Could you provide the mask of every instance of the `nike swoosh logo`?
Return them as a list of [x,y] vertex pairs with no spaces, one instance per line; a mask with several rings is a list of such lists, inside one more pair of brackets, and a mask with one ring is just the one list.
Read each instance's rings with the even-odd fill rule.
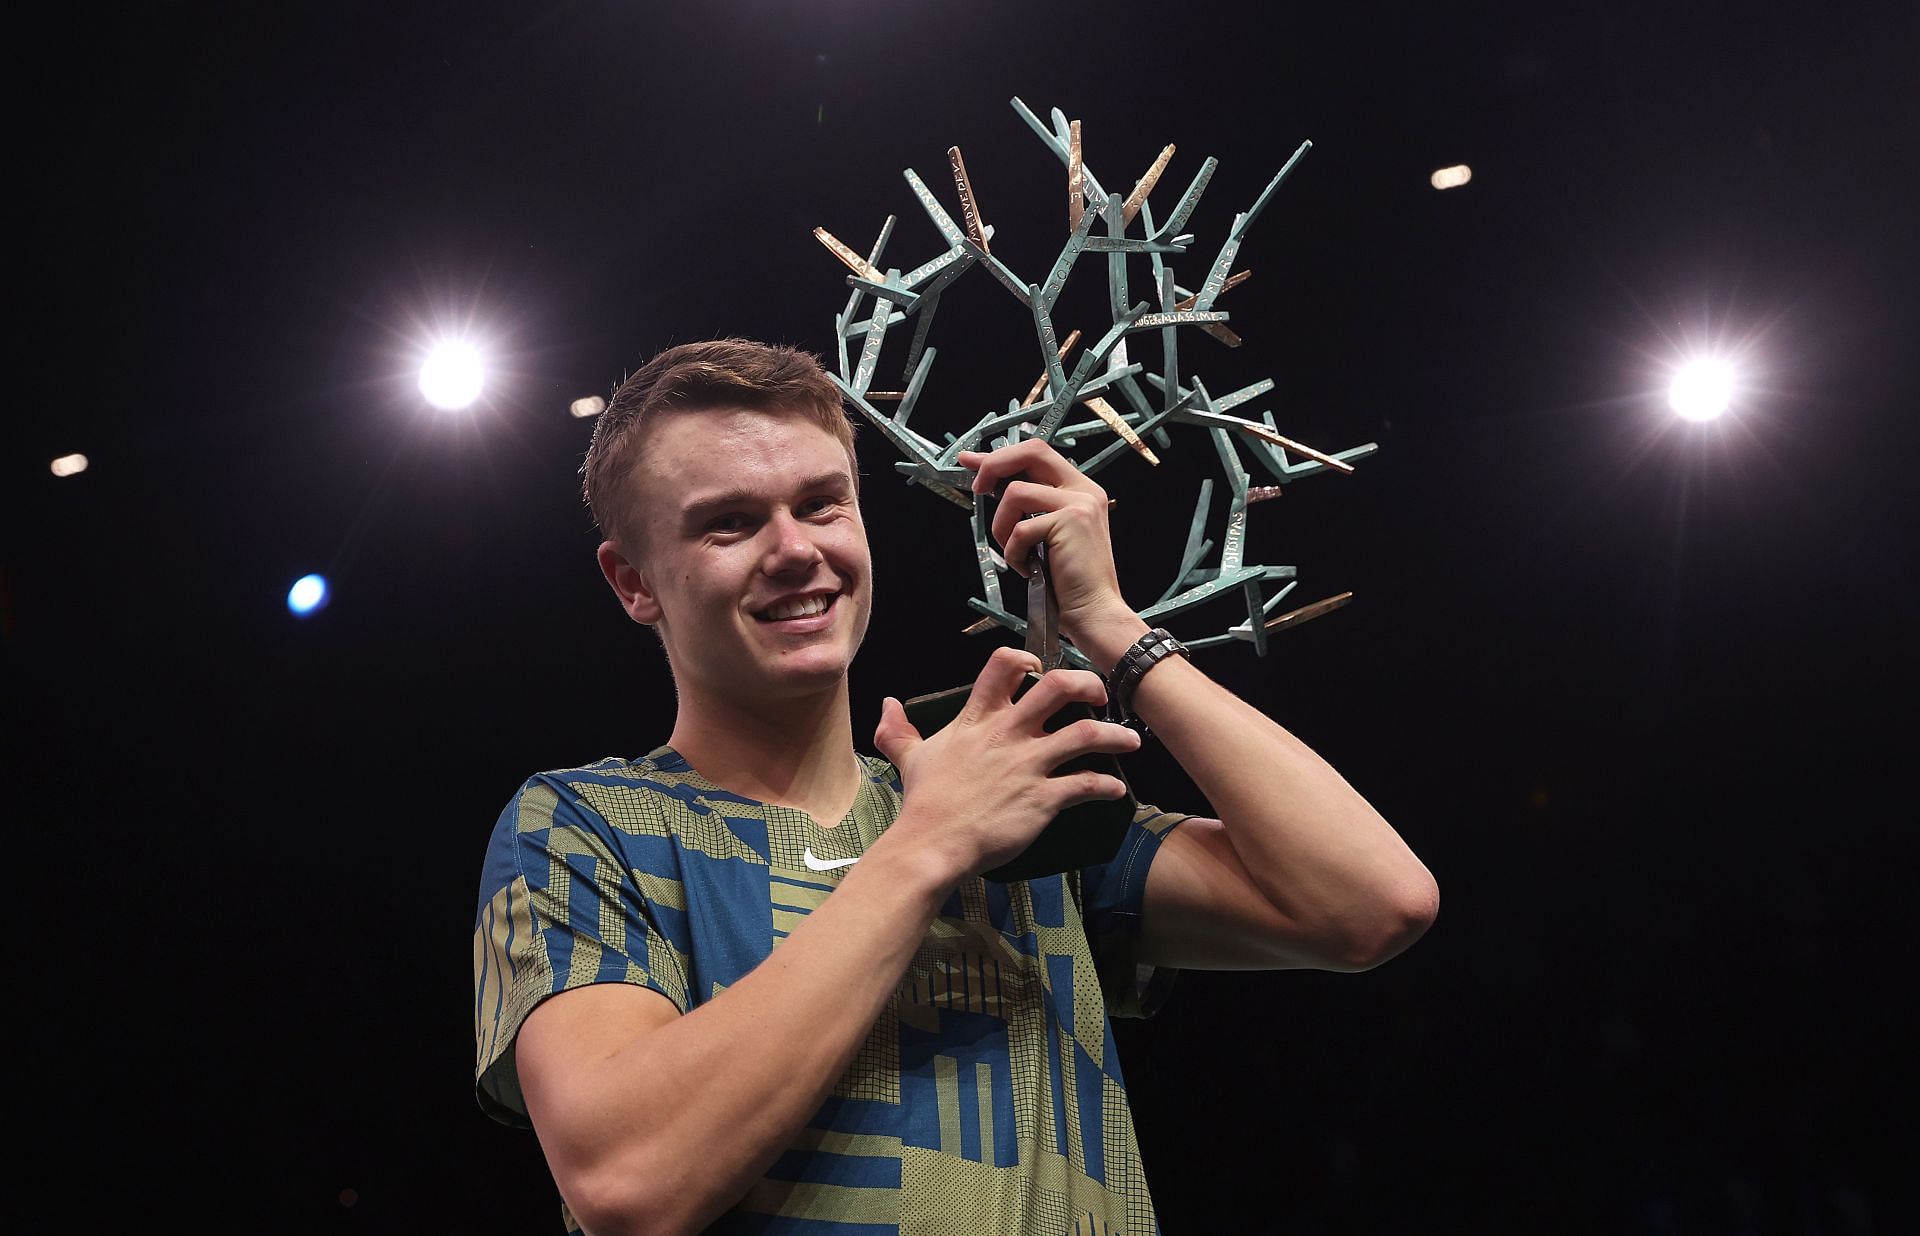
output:
[[858,861],[859,857],[835,860],[824,860],[815,856],[808,846],[803,852],[803,862],[809,870],[817,872],[824,872],[852,865]]

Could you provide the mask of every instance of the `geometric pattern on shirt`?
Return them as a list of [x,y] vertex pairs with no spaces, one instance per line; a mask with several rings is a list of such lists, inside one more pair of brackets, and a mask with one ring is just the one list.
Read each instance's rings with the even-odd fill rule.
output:
[[[1099,868],[1005,886],[975,878],[956,887],[827,1103],[731,1215],[761,1231],[813,1230],[812,1224],[876,1223],[881,1230],[1151,1232],[1156,1229],[1107,1014],[1151,1012],[1154,974],[1135,965],[1126,949],[1153,850],[1180,818],[1143,806],[1116,860]],[[810,871],[803,860],[856,858],[892,823],[900,804],[897,776],[886,762],[869,758],[860,799],[836,829],[821,829],[799,812],[742,799],[706,782],[668,747],[638,761],[612,760],[532,778],[501,815],[476,923],[476,1077],[483,1106],[500,1119],[525,1119],[510,1054],[512,1032],[539,998],[587,982],[630,982],[658,989],[684,1011],[712,998],[753,968],[836,888],[846,869]]]

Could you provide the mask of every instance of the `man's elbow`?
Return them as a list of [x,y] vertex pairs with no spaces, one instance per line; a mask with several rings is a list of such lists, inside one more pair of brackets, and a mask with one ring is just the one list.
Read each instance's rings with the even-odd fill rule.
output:
[[1429,874],[1422,872],[1422,876],[1382,896],[1365,919],[1364,926],[1351,932],[1338,959],[1340,969],[1356,972],[1374,969],[1404,952],[1423,936],[1437,916],[1439,903],[1438,885]]
[[596,1236],[672,1236],[699,1231],[722,1207],[712,1206],[709,1214],[690,1190],[677,1191],[664,1187],[662,1181],[651,1173],[609,1169],[583,1173],[566,1182],[561,1191],[579,1228]]
[[579,1175],[562,1183],[561,1193],[574,1220],[583,1231],[598,1236],[635,1236],[672,1230],[653,1202],[632,1179],[621,1179],[606,1171]]

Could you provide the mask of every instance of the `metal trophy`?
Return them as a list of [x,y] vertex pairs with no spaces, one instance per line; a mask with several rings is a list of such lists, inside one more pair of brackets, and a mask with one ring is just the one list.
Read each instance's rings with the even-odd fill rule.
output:
[[[968,602],[982,617],[964,630],[975,634],[998,626],[1020,636],[1048,671],[1063,665],[1106,671],[1060,637],[1043,543],[1030,566],[1024,616],[1007,610],[1000,575],[1011,571],[991,541],[989,514],[971,495],[972,474],[956,462],[961,450],[988,450],[1030,436],[1048,441],[1088,476],[1129,455],[1154,467],[1180,434],[1206,433],[1214,445],[1230,495],[1219,545],[1206,535],[1214,486],[1203,480],[1180,563],[1170,586],[1139,614],[1152,625],[1217,597],[1238,593],[1246,616],[1216,634],[1182,640],[1193,651],[1238,639],[1265,656],[1271,632],[1292,629],[1349,601],[1346,592],[1272,616],[1298,584],[1296,567],[1244,562],[1247,510],[1308,475],[1354,472],[1352,461],[1375,453],[1374,442],[1327,454],[1280,434],[1271,410],[1251,419],[1235,412],[1275,390],[1269,378],[1215,397],[1197,374],[1183,371],[1178,345],[1181,328],[1199,331],[1231,349],[1243,344],[1214,302],[1251,275],[1232,269],[1246,231],[1312,145],[1302,142],[1248,210],[1239,213],[1196,290],[1180,286],[1169,260],[1186,255],[1196,239],[1184,229],[1218,164],[1206,158],[1164,223],[1156,225],[1149,197],[1176,151],[1168,144],[1125,196],[1106,192],[1084,160],[1081,123],[1052,108],[1048,125],[1015,96],[1011,106],[1067,168],[1067,237],[1043,282],[1027,282],[991,253],[992,227],[984,221],[958,146],[946,151],[962,218],[957,223],[913,169],[903,171],[910,189],[945,244],[943,251],[909,270],[881,265],[897,219],[890,214],[865,258],[821,227],[813,233],[848,269],[850,297],[835,319],[837,382],[846,398],[904,457],[895,467],[905,478],[969,512],[982,593]],[[937,355],[929,334],[944,289],[976,266],[985,269],[1030,316],[1043,369],[1024,396],[984,412],[967,429],[936,442],[910,423]],[[1131,793],[1124,800],[1081,804],[1060,815],[1023,854],[984,875],[995,880],[1025,879],[1111,860],[1135,809]],[[1110,319],[1096,339],[1066,368],[1081,331],[1059,338],[1052,312],[1075,265],[1093,254],[1105,259]],[[924,735],[957,716],[970,686],[909,698],[905,711]],[[873,388],[884,341],[912,320],[899,391]],[[1159,370],[1129,356],[1128,339],[1142,332],[1158,333]],[[1131,300],[1129,278],[1144,258],[1151,274],[1148,299]],[[1095,754],[1065,767],[1096,767],[1126,781],[1116,757]],[[1093,712],[1075,705],[1054,716],[1050,730]],[[1271,477],[1272,484],[1252,485],[1243,452]],[[1093,419],[1069,420],[1078,407]]]

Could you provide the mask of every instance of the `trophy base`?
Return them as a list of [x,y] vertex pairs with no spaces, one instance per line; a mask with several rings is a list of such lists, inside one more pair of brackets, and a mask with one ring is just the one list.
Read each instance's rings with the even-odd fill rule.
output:
[[[1023,852],[1001,865],[980,873],[986,879],[1004,883],[1052,875],[1113,860],[1138,807],[1118,758],[1108,753],[1091,753],[1063,763],[1056,772],[1091,770],[1115,776],[1129,791],[1118,800],[1095,800],[1072,805],[1055,817]],[[972,689],[970,685],[909,698],[902,703],[907,717],[923,736],[930,736],[953,720],[963,707]],[[1099,719],[1099,714],[1082,702],[1068,702],[1050,718],[1045,728],[1050,732],[1083,718]],[[1040,676],[1029,672],[1013,698],[1018,699]]]

